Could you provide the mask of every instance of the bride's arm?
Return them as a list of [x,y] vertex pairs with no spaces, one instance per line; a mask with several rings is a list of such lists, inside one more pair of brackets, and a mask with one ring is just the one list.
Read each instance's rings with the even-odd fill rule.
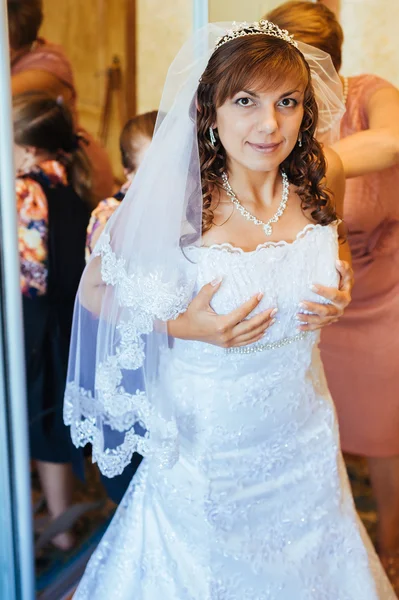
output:
[[[217,280],[204,286],[190,303],[185,313],[181,314],[178,318],[167,323],[168,333],[173,337],[200,341],[223,347],[241,346],[256,342],[263,337],[266,330],[274,324],[275,310],[272,308],[248,319],[248,317],[260,302],[262,298],[262,294],[253,297],[237,309],[226,315],[219,315],[213,311],[210,305],[212,298],[222,284],[222,280]],[[94,257],[88,264],[82,279],[79,291],[79,300],[83,307],[97,317],[107,315],[105,294],[106,286],[101,277],[101,257]]]
[[101,258],[97,256],[90,260],[86,267],[82,277],[78,293],[79,301],[84,308],[91,312],[94,316],[99,317],[101,313],[105,293],[106,285],[103,280],[101,274]]
[[[273,307],[255,316],[248,318],[261,301],[262,295],[255,296],[238,308],[227,315],[219,315],[212,309],[210,304],[213,297],[223,283],[222,281],[215,281],[204,286],[189,305],[187,311],[174,320],[167,322],[168,332],[172,337],[201,341],[222,347],[231,347],[244,346],[260,340],[275,321],[275,308]],[[341,278],[339,289],[318,286],[315,292],[329,300],[330,304],[309,303],[305,308],[316,315],[312,316],[298,314],[298,318],[308,324],[300,326],[301,329],[317,329],[329,324],[339,318],[350,301],[350,295],[353,283],[353,275],[350,266],[346,261],[350,258],[350,253],[346,242],[340,245],[340,258],[345,261],[337,265]],[[79,290],[79,299],[82,305],[95,316],[106,313],[104,302],[106,286],[101,277],[101,257],[94,257],[87,266]],[[338,214],[342,214],[344,183],[342,172],[342,164],[338,156],[333,151],[327,150],[329,169],[327,184],[335,194]]]
[[[345,309],[351,301],[351,292],[353,285],[353,272],[351,266],[351,253],[345,233],[345,226],[343,222],[339,228],[340,237],[339,254],[339,260],[337,264],[337,270],[340,275],[339,288],[332,288],[315,284],[314,291],[330,302],[325,304],[304,301],[301,307],[313,315],[298,313],[298,320],[302,323],[298,328],[303,331],[319,329],[336,321],[343,315]],[[325,152],[327,163],[326,184],[333,194],[338,216],[342,217],[345,188],[345,176],[341,158],[332,150],[326,147]]]
[[261,301],[263,294],[258,294],[227,315],[218,315],[212,308],[210,304],[212,298],[222,284],[221,280],[216,280],[203,287],[189,305],[186,312],[181,315],[175,320],[168,322],[168,331],[170,335],[177,338],[200,341],[227,348],[247,345],[260,340],[268,328],[273,325],[275,321],[274,317],[277,311],[271,308],[251,318],[247,318]]

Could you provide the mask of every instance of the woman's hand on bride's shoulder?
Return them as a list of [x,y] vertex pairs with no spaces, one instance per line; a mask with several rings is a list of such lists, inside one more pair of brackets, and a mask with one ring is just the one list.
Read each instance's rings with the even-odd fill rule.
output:
[[187,311],[174,320],[168,322],[168,333],[172,336],[177,338],[204,342],[225,348],[243,346],[259,341],[264,335],[267,329],[274,324],[277,311],[273,307],[250,318],[247,318],[262,300],[263,294],[258,294],[227,315],[218,315],[212,308],[210,304],[213,297],[220,287],[222,280],[217,279],[203,287],[189,305]]
[[304,331],[320,329],[337,321],[343,315],[344,311],[351,301],[351,293],[354,281],[352,266],[347,262],[341,260],[337,262],[337,270],[340,275],[340,279],[339,288],[334,288],[318,285],[313,286],[313,291],[327,300],[330,303],[301,302],[301,308],[314,314],[308,314],[298,313],[297,317],[301,324],[298,329]]

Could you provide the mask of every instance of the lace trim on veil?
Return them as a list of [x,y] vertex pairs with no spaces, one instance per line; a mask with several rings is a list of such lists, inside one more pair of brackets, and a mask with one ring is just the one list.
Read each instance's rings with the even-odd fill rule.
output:
[[[178,458],[178,432],[174,417],[167,418],[158,413],[153,403],[149,400],[145,391],[138,389],[132,394],[123,387],[124,372],[140,370],[143,366],[145,357],[143,336],[152,334],[155,320],[166,321],[177,318],[187,308],[192,287],[188,284],[178,283],[178,274],[173,281],[163,281],[160,271],[128,274],[124,260],[116,256],[111,246],[109,234],[103,233],[97,244],[93,254],[101,257],[101,273],[103,281],[108,285],[115,286],[119,306],[128,309],[125,319],[117,325],[118,340],[110,354],[98,365],[95,375],[95,393],[70,381],[66,387],[64,410],[64,423],[70,426],[73,443],[79,448],[89,443],[93,446],[93,460],[107,477],[111,477],[121,473],[135,451],[144,456],[153,456],[161,467],[171,468]],[[100,421],[124,441],[111,448],[105,448],[103,430],[98,426]]]

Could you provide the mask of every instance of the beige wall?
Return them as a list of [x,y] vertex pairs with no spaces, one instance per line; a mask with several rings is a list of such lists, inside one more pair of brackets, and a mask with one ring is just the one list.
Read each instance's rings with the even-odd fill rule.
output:
[[398,35],[399,23],[399,0],[341,0],[341,22],[344,28],[345,38],[343,64],[343,73],[350,75],[365,73],[377,74],[389,80],[399,86],[399,39]]
[[181,46],[192,33],[193,21],[192,0],[137,0],[138,70],[138,113],[158,108],[164,83],[169,66]]
[[282,2],[279,0],[209,0],[208,6],[209,8],[209,19],[211,22],[220,21],[257,21],[267,12]]

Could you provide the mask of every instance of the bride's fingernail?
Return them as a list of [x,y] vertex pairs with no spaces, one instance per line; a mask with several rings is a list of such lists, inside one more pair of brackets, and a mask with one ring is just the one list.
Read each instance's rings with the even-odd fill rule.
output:
[[319,288],[318,287],[316,284],[312,284],[310,287],[311,291],[316,292],[317,292]]
[[270,322],[270,326],[271,326],[276,323],[276,319],[272,319]]
[[264,295],[264,293],[260,293],[257,295],[257,299],[260,301],[261,301]]
[[220,276],[216,278],[212,281],[211,280],[211,284],[214,288],[215,287],[222,281],[223,277]]
[[300,309],[306,309],[307,307],[306,303],[304,302],[300,302],[298,306],[299,306]]
[[270,314],[270,317],[274,317],[277,314],[278,310],[276,307],[275,310],[274,308]]

